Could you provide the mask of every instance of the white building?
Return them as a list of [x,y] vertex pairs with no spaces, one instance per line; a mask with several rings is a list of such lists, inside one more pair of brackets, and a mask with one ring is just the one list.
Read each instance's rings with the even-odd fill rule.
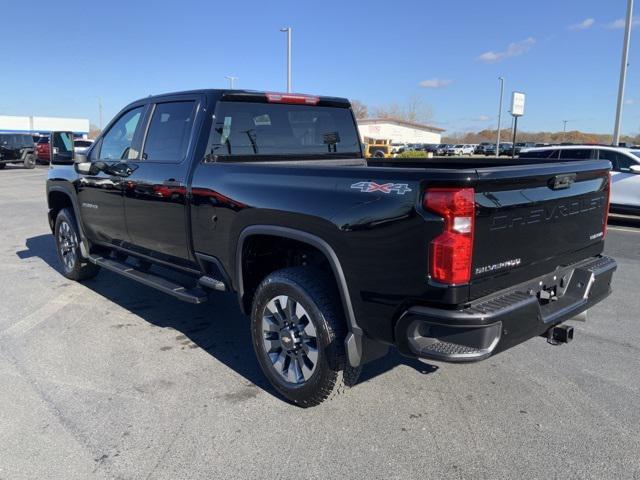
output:
[[357,122],[362,139],[369,138],[380,140],[390,140],[394,143],[410,143],[441,144],[441,133],[445,131],[439,128],[423,124],[391,118],[370,118],[368,119],[358,119]]
[[0,132],[21,133],[38,134],[36,133],[46,134],[52,131],[70,131],[80,136],[86,136],[89,132],[89,119],[50,117],[28,116],[10,116],[0,115]]

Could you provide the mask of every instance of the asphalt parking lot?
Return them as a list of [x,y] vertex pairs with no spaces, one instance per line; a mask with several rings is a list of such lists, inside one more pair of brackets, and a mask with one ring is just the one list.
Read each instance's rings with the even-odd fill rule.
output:
[[0,480],[28,479],[337,478],[568,478],[640,478],[640,221],[615,220],[608,231],[607,252],[619,261],[612,297],[592,310],[587,324],[576,324],[576,339],[569,345],[553,347],[538,338],[483,362],[468,365],[426,364],[393,354],[365,367],[360,383],[335,400],[305,411],[279,399],[261,374],[251,348],[248,324],[231,299],[223,294],[204,305],[188,305],[105,271],[85,284],[70,283],[59,272],[52,238],[46,220],[45,167],[30,170],[8,167],[0,173],[0,203],[2,210],[0,253],[0,385]]

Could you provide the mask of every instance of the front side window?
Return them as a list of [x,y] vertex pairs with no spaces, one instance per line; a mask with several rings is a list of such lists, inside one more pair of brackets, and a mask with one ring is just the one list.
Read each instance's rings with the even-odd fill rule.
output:
[[345,108],[302,105],[241,102],[220,102],[217,108],[206,155],[227,158],[235,157],[276,156],[291,156],[312,157],[360,155],[360,143],[357,130],[350,110]]
[[638,163],[633,159],[623,154],[619,154],[618,157],[618,161],[617,170],[621,172],[631,172],[631,168],[629,168],[633,165],[637,165]]
[[152,117],[144,147],[143,160],[165,162],[180,162],[185,158],[193,125],[195,110],[195,102],[190,100],[185,102],[173,102],[157,104]]
[[143,106],[130,110],[120,117],[103,138],[102,145],[100,151],[100,159],[105,160],[116,160],[137,159],[139,154],[132,146],[134,136],[141,117],[143,112]]

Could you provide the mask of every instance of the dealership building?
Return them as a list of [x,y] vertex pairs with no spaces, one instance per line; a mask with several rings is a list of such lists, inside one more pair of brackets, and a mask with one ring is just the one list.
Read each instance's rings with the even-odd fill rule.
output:
[[90,128],[88,119],[74,118],[49,117],[31,116],[12,116],[0,115],[0,133],[17,133],[40,134],[48,134],[52,131],[70,131],[79,137],[87,137]]
[[408,143],[441,144],[441,135],[444,130],[439,128],[415,122],[406,121],[392,118],[369,118],[367,119],[358,119],[357,122],[360,134],[363,140],[369,139],[382,140],[390,140],[394,143]]

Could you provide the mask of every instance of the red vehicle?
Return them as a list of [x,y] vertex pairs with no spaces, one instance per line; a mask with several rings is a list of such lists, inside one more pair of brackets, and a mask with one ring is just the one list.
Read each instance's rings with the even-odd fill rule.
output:
[[50,148],[49,137],[43,137],[45,136],[39,138],[36,144],[36,150],[37,160],[40,162],[49,163],[50,159]]

